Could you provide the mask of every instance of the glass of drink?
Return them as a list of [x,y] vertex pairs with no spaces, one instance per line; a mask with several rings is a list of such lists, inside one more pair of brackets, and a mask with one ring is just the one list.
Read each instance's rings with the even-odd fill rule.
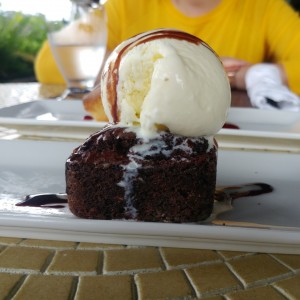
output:
[[104,59],[106,46],[106,40],[107,34],[104,10],[102,6],[94,1],[90,0],[72,0],[72,7],[71,16],[69,21],[53,22],[49,26],[48,40],[57,65],[67,84],[67,89],[61,98],[71,97],[76,98],[81,98],[83,94],[89,92],[93,87],[94,83]]

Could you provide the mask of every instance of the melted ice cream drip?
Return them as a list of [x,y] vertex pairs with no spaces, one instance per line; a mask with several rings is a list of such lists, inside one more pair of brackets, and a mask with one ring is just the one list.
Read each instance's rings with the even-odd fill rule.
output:
[[[138,212],[134,205],[135,200],[133,196],[133,184],[138,175],[138,169],[142,166],[139,162],[145,159],[152,158],[158,155],[162,155],[168,158],[175,152],[179,150],[188,154],[192,154],[192,150],[188,143],[188,141],[186,140],[182,142],[182,137],[178,136],[174,136],[172,141],[171,148],[162,137],[163,133],[162,131],[161,135],[157,135],[157,139],[144,139],[140,136],[140,143],[130,148],[128,156],[129,160],[129,163],[125,165],[122,165],[123,171],[123,177],[121,181],[117,183],[117,185],[124,188],[124,197],[126,204],[125,210],[127,214],[134,218],[136,217]],[[214,145],[214,141],[213,137],[204,138],[208,141],[208,148],[207,152],[209,152]],[[193,142],[199,141],[199,139],[195,138],[188,139]],[[182,157],[179,159],[187,161],[187,158]],[[130,130],[134,131],[131,127]]]
[[117,185],[124,188],[124,198],[126,202],[125,212],[126,216],[127,214],[131,217],[135,218],[137,215],[137,209],[133,206],[134,198],[132,195],[133,185],[134,179],[137,177],[138,173],[138,168],[141,166],[137,163],[136,163],[133,157],[129,156],[129,158],[130,162],[126,165],[122,165],[123,171],[123,178]]

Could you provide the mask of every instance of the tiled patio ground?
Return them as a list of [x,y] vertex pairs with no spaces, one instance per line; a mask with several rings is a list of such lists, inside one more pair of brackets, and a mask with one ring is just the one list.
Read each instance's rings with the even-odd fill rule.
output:
[[248,299],[300,299],[300,255],[267,254],[221,251],[151,247],[128,247],[120,245],[67,242],[0,237],[0,299],[63,299],[181,299],[239,300]]

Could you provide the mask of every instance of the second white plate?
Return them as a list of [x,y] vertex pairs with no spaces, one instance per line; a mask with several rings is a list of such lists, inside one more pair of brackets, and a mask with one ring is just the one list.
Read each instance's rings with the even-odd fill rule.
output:
[[[227,123],[236,125],[239,129],[231,129],[225,128],[220,130],[217,135],[217,139],[221,148],[238,148],[276,150],[284,150],[296,152],[300,151],[300,113],[272,110],[261,110],[253,108],[239,108],[231,107],[229,113]],[[15,129],[21,134],[38,136],[72,138],[85,139],[92,133],[104,127],[107,123],[90,120],[84,120],[88,113],[84,110],[81,100],[75,100],[57,101],[55,100],[39,100],[7,107],[0,108],[0,125],[6,127]]]
[[39,100],[2,108],[0,110],[0,125],[10,128],[16,129],[20,134],[29,135],[49,137],[57,137],[85,139],[90,134],[102,128],[106,125],[106,122],[99,122],[85,119],[88,114],[84,109],[81,100],[67,100],[63,101],[49,100]]

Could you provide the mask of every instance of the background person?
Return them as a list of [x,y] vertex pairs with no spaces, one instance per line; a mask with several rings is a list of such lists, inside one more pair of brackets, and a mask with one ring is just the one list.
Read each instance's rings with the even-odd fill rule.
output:
[[[300,95],[300,19],[298,14],[285,0],[153,0],[108,0],[105,4],[108,32],[107,55],[111,52],[119,43],[141,32],[161,28],[174,28],[185,31],[198,37],[210,45],[221,58],[229,76],[232,88],[245,89],[245,74],[252,65],[267,62],[277,67],[280,72],[281,80],[294,92]],[[63,79],[57,68],[47,41],[38,55],[35,66],[37,78],[41,83],[63,83]],[[86,98],[93,98],[100,91],[96,91]]]

